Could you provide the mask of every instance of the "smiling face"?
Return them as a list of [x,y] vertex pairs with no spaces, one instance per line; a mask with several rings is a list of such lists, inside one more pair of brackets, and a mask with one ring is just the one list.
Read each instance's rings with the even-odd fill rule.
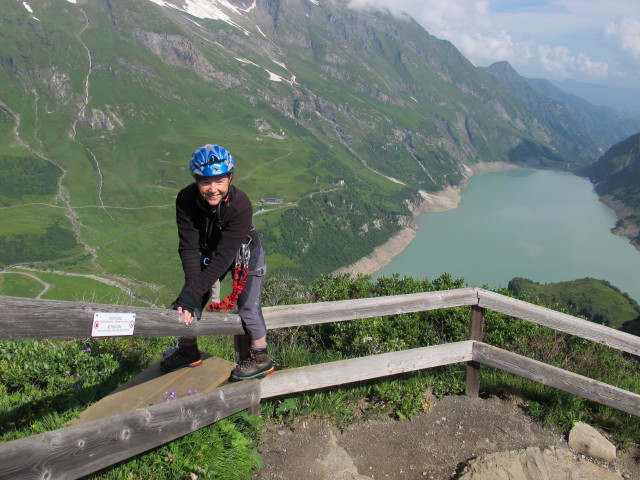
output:
[[232,175],[224,175],[216,177],[204,177],[197,180],[197,184],[200,194],[210,207],[214,207],[218,206],[224,197],[227,195],[232,179]]

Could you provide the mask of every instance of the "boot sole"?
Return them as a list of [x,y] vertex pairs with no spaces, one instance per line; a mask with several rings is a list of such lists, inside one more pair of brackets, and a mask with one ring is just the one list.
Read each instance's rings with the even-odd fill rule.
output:
[[268,375],[269,374],[275,371],[275,366],[272,366],[271,368],[265,371],[252,376],[240,377],[236,377],[238,376],[231,375],[229,381],[234,382],[242,381],[246,380],[255,379],[261,379]]
[[187,364],[182,365],[178,367],[171,369],[166,369],[161,366],[160,367],[160,371],[164,373],[168,373],[179,370],[183,368],[191,368],[196,367],[202,364],[202,360],[198,360],[198,361]]

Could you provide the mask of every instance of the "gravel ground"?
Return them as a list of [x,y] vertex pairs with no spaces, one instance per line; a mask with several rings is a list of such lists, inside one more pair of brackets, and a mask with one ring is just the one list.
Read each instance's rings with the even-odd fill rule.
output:
[[[431,409],[409,420],[397,421],[393,420],[369,421],[351,426],[342,432],[334,426],[315,419],[297,421],[290,425],[268,424],[260,450],[265,461],[265,467],[254,474],[254,480],[328,480],[413,479],[450,480],[456,477],[465,461],[482,454],[521,449],[532,446],[544,447],[549,446],[568,447],[564,436],[540,426],[512,402],[496,398],[486,399],[451,396],[434,403]],[[633,451],[618,454],[618,459],[610,465],[598,463],[617,472],[628,480],[640,480],[640,467]]]

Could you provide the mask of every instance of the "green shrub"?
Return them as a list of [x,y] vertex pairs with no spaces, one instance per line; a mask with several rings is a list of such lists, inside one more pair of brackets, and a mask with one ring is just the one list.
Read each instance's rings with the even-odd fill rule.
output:
[[257,450],[262,424],[260,417],[243,413],[239,413],[146,453],[87,477],[91,479],[136,479],[181,480],[190,478],[209,479],[250,480],[252,471],[263,466],[261,456]]

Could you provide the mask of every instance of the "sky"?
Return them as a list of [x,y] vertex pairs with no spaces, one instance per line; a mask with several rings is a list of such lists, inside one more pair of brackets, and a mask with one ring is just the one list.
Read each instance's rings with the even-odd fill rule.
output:
[[496,61],[507,61],[524,77],[552,80],[571,80],[608,86],[640,88],[640,0],[366,0],[349,0],[349,5],[354,8],[370,7],[408,14],[419,23],[432,35],[451,42],[476,66],[487,66]]

